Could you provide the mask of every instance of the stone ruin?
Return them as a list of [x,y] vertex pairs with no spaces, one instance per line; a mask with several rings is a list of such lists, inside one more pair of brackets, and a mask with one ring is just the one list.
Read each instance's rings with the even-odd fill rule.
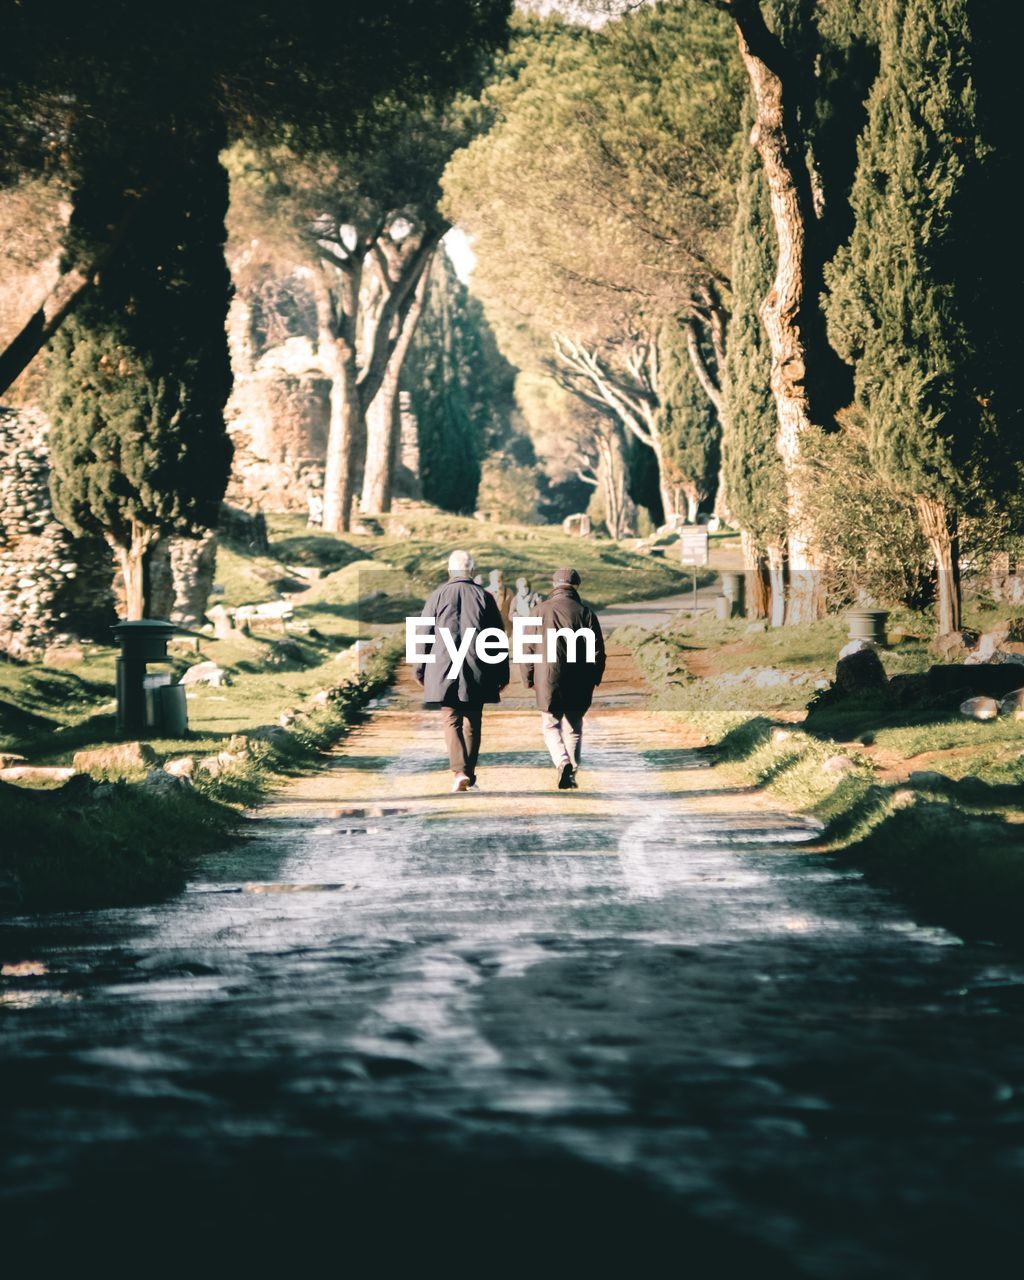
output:
[[282,278],[264,275],[236,293],[229,312],[227,329],[235,384],[224,415],[235,447],[235,461],[227,498],[240,506],[254,505],[277,511],[306,511],[309,494],[321,485],[329,427],[331,381],[322,368],[316,348],[317,328],[316,309],[307,268],[298,268]]
[[[319,524],[322,508],[322,487],[330,420],[331,379],[324,368],[317,347],[316,310],[306,268],[298,268],[281,279],[264,278],[237,293],[229,310],[228,329],[234,384],[225,414],[236,457],[227,496],[237,506],[307,513],[311,525]],[[397,443],[394,495],[417,500],[421,498],[418,428],[408,392],[399,392],[400,437]]]
[[0,652],[20,657],[75,638],[109,638],[106,630],[115,619],[112,591],[114,564],[111,550],[101,538],[76,538],[57,521],[52,509],[49,491],[48,423],[44,415],[30,409],[0,408]]
[[321,485],[330,416],[330,380],[318,369],[312,344],[307,338],[294,338],[268,352],[248,370],[237,370],[234,388],[226,410],[228,428],[235,446],[235,460],[229,491],[231,500],[243,505],[253,503],[271,510],[306,510],[309,491]]
[[[38,656],[53,646],[68,646],[73,640],[88,639],[109,643],[109,627],[123,612],[120,577],[112,551],[101,537],[76,538],[55,518],[50,500],[46,417],[35,409],[0,408],[0,652],[16,657]],[[203,624],[215,576],[218,532],[209,531],[198,538],[165,538],[155,545],[149,557],[150,616],[168,618],[184,627],[197,628]],[[269,552],[266,523],[262,513],[252,513],[222,504],[218,535],[255,555]]]
[[217,534],[209,530],[199,539],[176,538],[160,539],[149,555],[149,612],[152,617],[166,618],[182,627],[197,629],[205,622],[206,609],[213,586],[216,566]]

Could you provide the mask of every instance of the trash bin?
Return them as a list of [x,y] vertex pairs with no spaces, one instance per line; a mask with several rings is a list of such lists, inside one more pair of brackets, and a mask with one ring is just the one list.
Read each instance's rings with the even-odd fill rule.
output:
[[170,673],[147,674],[143,681],[147,729],[159,732],[162,725],[162,717],[160,704],[161,690],[171,684],[172,678]]
[[728,571],[722,571],[722,582],[723,594],[730,603],[729,617],[742,617],[745,613],[745,576],[742,572]]
[[187,730],[187,716],[184,704],[184,689],[179,697],[171,692],[170,674],[147,675],[147,662],[168,662],[167,643],[175,636],[201,634],[179,627],[165,619],[143,619],[135,621],[123,621],[110,628],[121,651],[116,662],[117,728],[124,736],[135,738],[150,736],[182,736]]
[[186,736],[188,729],[188,721],[186,695],[186,689],[179,684],[168,684],[159,688],[159,718],[162,735],[169,738],[180,738]]

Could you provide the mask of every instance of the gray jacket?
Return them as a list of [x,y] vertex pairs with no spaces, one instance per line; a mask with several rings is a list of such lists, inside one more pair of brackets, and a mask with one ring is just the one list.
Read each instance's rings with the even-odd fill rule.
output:
[[[507,657],[497,664],[481,663],[475,652],[475,636],[456,680],[451,675],[452,662],[445,646],[436,633],[422,645],[423,651],[435,653],[435,662],[420,664],[416,669],[416,678],[423,685],[425,707],[436,708],[458,702],[475,704],[500,702],[499,691],[509,682],[509,665]],[[448,627],[455,645],[461,645],[463,635],[469,627],[475,627],[477,636],[483,628],[494,627],[504,632],[502,617],[493,596],[466,576],[455,576],[434,592],[424,605],[422,616],[436,618],[435,628]]]

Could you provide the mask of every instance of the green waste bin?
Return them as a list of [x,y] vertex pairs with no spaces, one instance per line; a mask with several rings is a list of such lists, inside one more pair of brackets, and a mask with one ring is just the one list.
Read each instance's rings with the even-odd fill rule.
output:
[[183,688],[178,695],[167,678],[147,677],[146,667],[149,662],[166,662],[170,660],[167,650],[168,641],[178,635],[195,636],[200,634],[180,627],[164,618],[118,622],[111,630],[121,651],[116,662],[117,727],[119,733],[130,738],[171,736],[180,737],[188,730]]
[[162,736],[170,738],[180,738],[186,736],[188,729],[188,719],[185,687],[178,684],[169,684],[161,687],[159,691],[159,716]]

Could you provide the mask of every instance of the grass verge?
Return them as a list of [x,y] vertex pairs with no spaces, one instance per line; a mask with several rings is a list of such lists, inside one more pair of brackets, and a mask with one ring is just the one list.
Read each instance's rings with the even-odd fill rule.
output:
[[224,846],[243,829],[242,809],[253,805],[281,778],[317,766],[323,755],[361,715],[368,701],[389,684],[398,649],[384,646],[367,660],[363,669],[326,690],[324,702],[297,708],[288,726],[268,726],[261,736],[233,735],[211,769],[195,773],[195,783],[176,782],[158,768],[161,760],[177,754],[181,745],[194,754],[196,743],[159,743],[157,766],[115,776],[80,774],[55,791],[42,791],[0,783],[0,822],[6,835],[0,854],[0,900],[15,910],[112,906],[154,900],[180,890],[199,856]]
[[[947,706],[899,707],[877,693],[850,697],[803,723],[806,707],[823,672],[830,674],[845,636],[838,619],[770,632],[750,632],[743,622],[721,623],[706,619],[648,634],[620,628],[615,638],[630,644],[653,686],[652,707],[673,715],[705,739],[716,766],[733,782],[763,789],[790,811],[814,817],[824,825],[817,851],[858,865],[870,879],[899,893],[920,916],[968,935],[1024,944],[1024,724],[1007,717],[983,723],[963,718]],[[881,656],[889,674],[914,674],[936,661],[922,642],[912,640]]]

